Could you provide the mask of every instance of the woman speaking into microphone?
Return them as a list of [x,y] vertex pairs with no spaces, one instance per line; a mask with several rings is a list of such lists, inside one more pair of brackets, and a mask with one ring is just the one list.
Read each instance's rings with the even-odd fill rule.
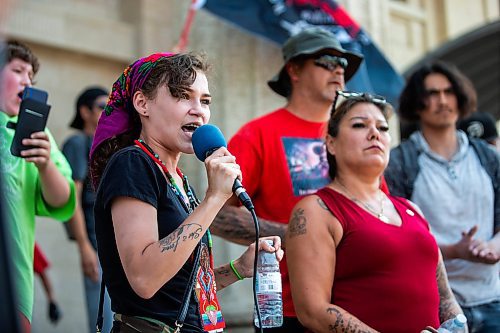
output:
[[[103,279],[110,295],[112,310],[116,313],[112,332],[171,332],[182,326],[181,332],[220,332],[225,326],[216,292],[240,279],[252,276],[255,244],[250,245],[240,258],[218,268],[213,268],[212,243],[209,228],[215,216],[232,194],[232,187],[236,178],[242,178],[234,157],[222,146],[204,160],[208,179],[208,186],[204,199],[200,202],[177,164],[181,154],[193,154],[192,132],[209,121],[211,99],[206,74],[208,67],[203,58],[192,54],[169,54],[161,53],[139,59],[127,68],[114,84],[106,107],[99,121],[91,151],[91,177],[98,190],[94,209],[99,258],[103,269]],[[275,254],[281,261],[280,237],[268,237],[274,241],[274,248],[260,241],[259,247]]]

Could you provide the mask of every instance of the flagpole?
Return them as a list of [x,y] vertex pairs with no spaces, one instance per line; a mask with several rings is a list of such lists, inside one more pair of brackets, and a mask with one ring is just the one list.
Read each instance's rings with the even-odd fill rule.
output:
[[196,12],[200,6],[200,2],[202,3],[205,1],[192,0],[188,10],[187,16],[177,44],[174,48],[174,53],[184,52],[188,44],[189,40],[189,35]]

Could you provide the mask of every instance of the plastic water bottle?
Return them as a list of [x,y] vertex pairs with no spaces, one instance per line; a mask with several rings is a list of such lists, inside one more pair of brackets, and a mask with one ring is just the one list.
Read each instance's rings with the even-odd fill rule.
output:
[[[271,253],[261,250],[258,255],[256,284],[256,292],[261,318],[263,328],[280,327],[283,323],[282,287],[281,280],[281,276],[279,267],[279,263],[274,253]],[[256,326],[260,327],[256,311],[254,311],[254,321]],[[273,244],[272,240],[265,240],[271,247]]]
[[440,333],[459,333],[466,332],[466,328],[467,318],[462,314],[458,314],[456,317],[449,319],[442,323],[438,329],[436,330]]

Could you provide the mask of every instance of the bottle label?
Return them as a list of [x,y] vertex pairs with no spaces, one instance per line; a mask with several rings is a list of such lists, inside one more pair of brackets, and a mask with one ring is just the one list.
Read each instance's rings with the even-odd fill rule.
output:
[[256,293],[275,292],[282,292],[281,278],[281,274],[278,272],[273,272],[271,273],[259,273],[256,285]]

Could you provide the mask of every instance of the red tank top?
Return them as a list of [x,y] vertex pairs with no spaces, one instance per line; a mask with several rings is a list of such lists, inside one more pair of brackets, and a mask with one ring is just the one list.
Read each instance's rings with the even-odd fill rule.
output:
[[373,328],[383,333],[419,332],[429,325],[435,327],[439,327],[439,296],[436,278],[436,269],[438,261],[438,247],[434,237],[430,234],[428,224],[405,199],[389,196],[403,222],[400,227],[384,223],[341,194],[329,188],[323,188],[316,193],[325,203],[334,216],[338,219],[343,229],[343,236],[336,250],[335,278],[332,288],[332,303],[342,308]]

